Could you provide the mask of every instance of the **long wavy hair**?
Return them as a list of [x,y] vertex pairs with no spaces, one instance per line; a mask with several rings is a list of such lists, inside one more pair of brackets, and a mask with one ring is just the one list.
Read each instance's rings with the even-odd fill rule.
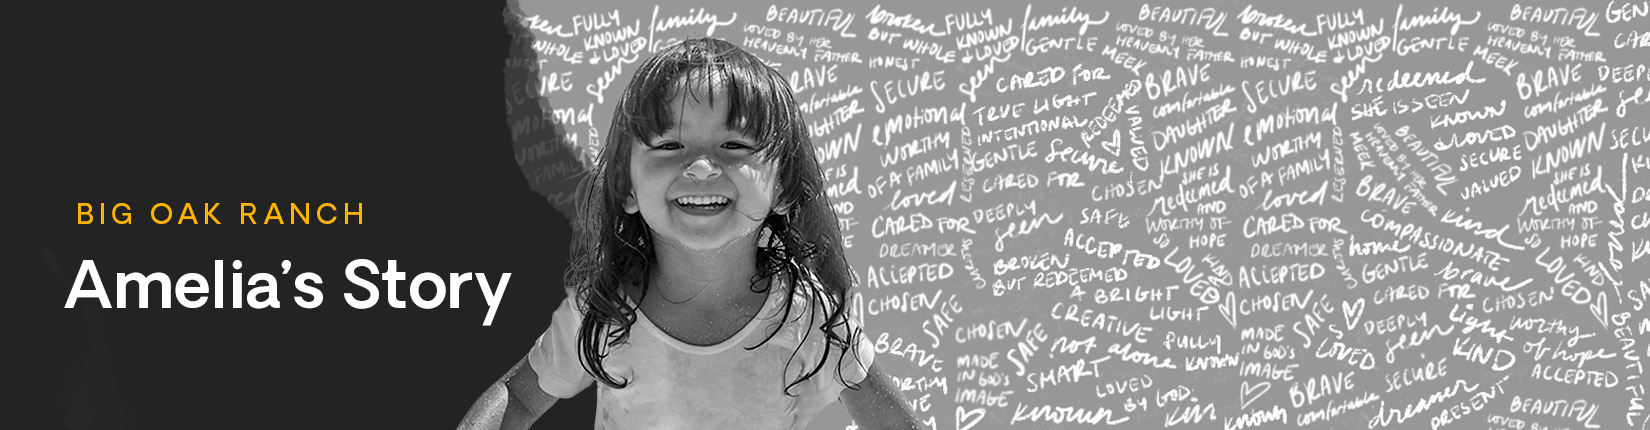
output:
[[[758,152],[767,162],[777,162],[780,188],[775,206],[789,208],[769,214],[761,223],[756,270],[749,287],[753,293],[767,293],[770,285],[785,285],[792,290],[775,292],[805,297],[806,309],[794,309],[792,300],[784,300],[783,321],[791,321],[792,312],[804,312],[809,326],[816,327],[827,343],[814,367],[784,388],[784,393],[820,372],[833,348],[838,351],[838,380],[855,389],[841,377],[841,360],[854,356],[858,330],[834,330],[849,323],[846,298],[854,276],[844,257],[838,220],[825,193],[824,179],[805,123],[786,78],[751,54],[726,41],[706,38],[682,41],[642,63],[616,104],[610,130],[594,166],[579,186],[577,228],[572,263],[563,280],[573,288],[584,315],[578,338],[581,365],[596,379],[613,388],[624,388],[630,381],[618,381],[601,365],[610,348],[626,342],[639,310],[626,301],[624,286],[639,285],[642,296],[634,299],[638,305],[648,293],[655,255],[651,234],[642,215],[625,213],[624,200],[632,191],[629,163],[633,142],[648,142],[677,125],[669,104],[674,97],[684,97],[699,84],[713,98],[719,92],[730,98],[726,127],[755,138]],[[814,330],[806,330],[791,358],[795,358]],[[781,273],[792,282],[770,284],[763,281]],[[778,324],[757,347],[768,342],[780,331]],[[825,321],[814,321],[822,313]]]

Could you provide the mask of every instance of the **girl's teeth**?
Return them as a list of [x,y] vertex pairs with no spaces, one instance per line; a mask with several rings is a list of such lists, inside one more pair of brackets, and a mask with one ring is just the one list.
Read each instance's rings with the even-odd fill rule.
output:
[[700,197],[683,197],[676,199],[677,204],[702,206],[711,205],[718,205],[727,203],[727,199],[720,197],[698,196]]

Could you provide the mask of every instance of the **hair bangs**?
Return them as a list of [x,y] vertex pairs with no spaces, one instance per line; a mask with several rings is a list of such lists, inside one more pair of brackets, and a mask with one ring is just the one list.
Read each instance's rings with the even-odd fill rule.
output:
[[729,109],[724,124],[727,128],[749,136],[755,140],[753,147],[771,161],[805,141],[795,102],[786,79],[752,55],[724,42],[711,40],[687,41],[649,60],[640,67],[633,85],[624,92],[620,107],[624,122],[623,130],[631,137],[644,144],[672,129],[679,123],[677,106],[685,102],[684,96],[706,103],[714,103],[717,97],[728,97]]

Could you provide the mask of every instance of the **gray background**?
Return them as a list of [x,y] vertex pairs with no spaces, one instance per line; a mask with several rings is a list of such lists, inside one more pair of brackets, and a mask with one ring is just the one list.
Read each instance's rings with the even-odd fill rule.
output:
[[[564,155],[592,156],[607,129],[611,106],[638,62],[674,39],[711,35],[738,44],[788,74],[806,108],[828,173],[858,283],[852,301],[885,371],[901,379],[905,395],[932,428],[1067,428],[1109,423],[1128,428],[1644,428],[1645,299],[1650,290],[1644,267],[1650,151],[1645,150],[1644,78],[1612,80],[1609,67],[1646,65],[1645,47],[1616,46],[1645,31],[1647,2],[1564,2],[1539,8],[1570,7],[1591,26],[1517,20],[1507,4],[1402,5],[1372,3],[1150,3],[1149,8],[1191,9],[1223,18],[1218,28],[1141,16],[1141,3],[1082,5],[1048,2],[964,6],[837,2],[801,9],[825,16],[838,9],[839,21],[772,19],[770,4],[658,5],[634,2],[527,2],[501,12],[520,29],[503,80],[518,162],[531,185],[569,214],[572,178],[583,167]],[[1384,90],[1385,82],[1413,73],[1458,74],[1471,65],[1471,81]],[[877,135],[900,117],[934,107],[961,114],[955,118]],[[1262,121],[1302,109],[1332,112],[1258,136]],[[815,420],[814,429],[850,426],[839,405]],[[669,18],[698,16],[701,10],[726,26],[697,23],[662,29]],[[1063,73],[1057,82],[1000,92],[1014,77],[1040,79]],[[1380,31],[1354,44],[1331,47],[1331,37],[1370,28]],[[923,243],[949,252],[889,255],[887,247]],[[910,88],[925,75],[933,86],[892,102],[884,89]],[[1032,53],[1027,45],[1074,37],[1072,48]],[[990,10],[991,23],[960,30],[949,23]],[[1087,96],[1087,103],[1034,113],[1051,100]],[[1056,126],[1013,136],[992,134],[1046,120]],[[919,61],[905,69],[871,66],[879,56]],[[577,23],[617,11],[618,22],[597,29]],[[1158,230],[1172,219],[1201,219],[1202,228]],[[992,109],[1024,104],[1018,116],[980,119]],[[1329,16],[1362,13],[1362,21],[1331,29]],[[1290,60],[1276,69],[1241,63],[1245,58]],[[1208,94],[1211,99],[1172,113],[1165,106]],[[1409,52],[1412,44],[1437,37],[1456,41]],[[1112,249],[1070,245],[1067,236],[1089,238]],[[930,35],[900,25],[906,19],[934,25]],[[1478,47],[1517,62],[1505,71]],[[1520,42],[1545,53],[1521,52],[1492,37]],[[917,227],[890,235],[887,226],[914,219]],[[958,38],[1001,26],[976,44]],[[1166,54],[1127,41],[1129,37],[1178,52]],[[1069,24],[1057,18],[1086,15],[1094,25]],[[1579,114],[1578,126],[1540,134]],[[1234,62],[1192,57],[1194,48]],[[1079,65],[1104,79],[1079,80]],[[1315,63],[1298,50],[1328,51]],[[1596,99],[1604,112],[1577,114]],[[1542,102],[1563,107],[1526,115]],[[1594,60],[1560,59],[1566,49]],[[1467,144],[1469,133],[1497,138]],[[896,32],[892,43],[871,37]],[[1146,63],[1131,71],[1128,56]],[[912,177],[924,165],[938,171]]]

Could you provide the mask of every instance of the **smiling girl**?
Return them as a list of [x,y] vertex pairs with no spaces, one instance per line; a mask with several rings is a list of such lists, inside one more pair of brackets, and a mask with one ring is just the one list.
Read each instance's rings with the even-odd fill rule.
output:
[[841,236],[804,121],[786,79],[752,55],[725,41],[695,38],[672,47],[643,63],[616,106],[610,131],[595,168],[580,186],[579,235],[574,264],[564,278],[574,291],[554,312],[550,327],[522,360],[478,398],[460,428],[526,428],[558,399],[571,397],[599,380],[597,429],[668,428],[804,428],[816,413],[839,398],[861,428],[917,428],[916,421],[892,381],[872,363],[873,349],[844,307],[853,275],[844,257]]

